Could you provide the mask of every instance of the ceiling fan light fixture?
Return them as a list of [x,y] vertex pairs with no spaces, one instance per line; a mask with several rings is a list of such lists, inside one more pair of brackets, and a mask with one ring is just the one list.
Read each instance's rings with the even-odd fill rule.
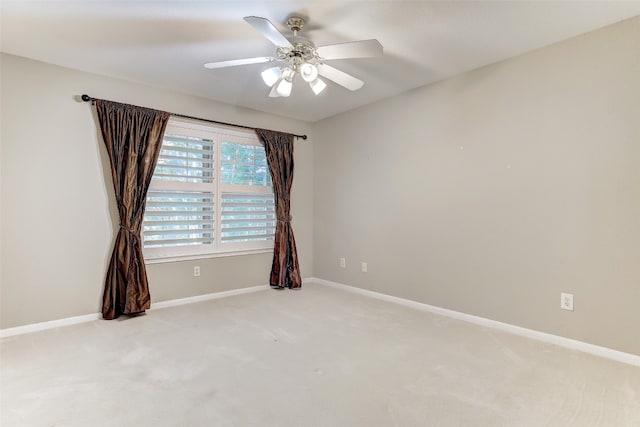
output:
[[305,81],[310,83],[316,80],[318,76],[318,70],[316,66],[310,63],[306,62],[300,66],[300,70],[299,70],[302,77]]
[[280,97],[280,96],[277,91],[277,88],[279,84],[282,79],[282,77],[280,77],[272,87],[270,92],[268,96],[273,98]]
[[292,89],[292,81],[286,78],[282,78],[280,82],[275,85],[276,91],[279,96],[286,97],[290,96]]
[[260,75],[267,86],[271,87],[279,80],[282,75],[282,70],[278,67],[273,67],[263,71]]
[[327,86],[325,82],[319,78],[316,78],[316,79],[308,83],[315,94],[315,95],[319,95],[326,87]]
[[282,70],[282,77],[287,80],[292,81],[295,74],[295,71],[292,69],[288,67],[287,67]]

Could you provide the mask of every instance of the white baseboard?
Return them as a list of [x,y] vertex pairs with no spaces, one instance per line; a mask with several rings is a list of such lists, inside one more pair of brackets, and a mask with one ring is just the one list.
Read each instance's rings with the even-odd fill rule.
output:
[[194,303],[211,300],[229,297],[244,294],[256,292],[270,289],[270,285],[260,285],[252,287],[236,289],[225,291],[176,299],[154,303],[151,304],[150,311],[171,307]]
[[[90,314],[55,320],[15,327],[10,328],[0,329],[0,338],[35,332],[97,320],[101,318],[101,313]],[[270,289],[270,285],[261,285],[257,286],[213,293],[202,295],[152,303],[149,311],[170,307],[216,299],[266,290]],[[303,279],[303,283],[309,283],[309,279]]]
[[563,337],[529,329],[489,319],[410,300],[392,296],[318,278],[309,278],[307,282],[323,285],[365,296],[440,315],[472,323],[478,325],[533,339],[544,342],[606,358],[640,367],[640,356],[611,349]]
[[[488,319],[414,301],[346,285],[318,278],[311,277],[303,279],[303,284],[313,283],[328,286],[361,295],[456,319],[553,344],[640,367],[640,356],[611,349],[575,340]],[[101,313],[90,314],[3,329],[0,329],[0,338],[57,328],[101,319]],[[152,303],[150,310],[153,310],[217,299],[261,291],[270,289],[269,284],[232,290]]]
[[9,328],[0,329],[0,338],[3,338],[17,335],[40,331],[92,321],[99,319],[102,315],[99,313],[93,313],[91,314],[83,315],[49,321]]

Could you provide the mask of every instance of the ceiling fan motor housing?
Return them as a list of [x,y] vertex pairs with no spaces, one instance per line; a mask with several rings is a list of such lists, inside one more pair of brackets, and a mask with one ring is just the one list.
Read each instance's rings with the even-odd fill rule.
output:
[[300,39],[292,43],[293,47],[292,48],[284,47],[278,47],[276,51],[277,57],[280,60],[287,62],[291,68],[297,71],[302,64],[309,63],[316,65],[320,63],[321,59],[312,43],[308,40]]

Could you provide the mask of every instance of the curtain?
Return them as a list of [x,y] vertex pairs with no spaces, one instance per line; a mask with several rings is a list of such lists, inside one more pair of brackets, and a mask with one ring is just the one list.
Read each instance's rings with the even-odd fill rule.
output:
[[290,206],[290,196],[293,179],[294,163],[293,154],[294,136],[290,134],[260,129],[256,129],[257,136],[265,148],[266,156],[272,180],[277,220],[275,232],[275,239],[272,267],[270,277],[270,284],[272,288],[281,289],[285,287],[295,289],[301,287],[302,283],[299,267],[295,239],[291,225]]
[[120,224],[105,280],[102,311],[104,319],[113,319],[122,314],[130,315],[142,312],[150,307],[150,296],[147,277],[142,253],[141,230],[146,201],[147,192],[160,152],[163,136],[170,113],[103,100],[96,100],[95,104],[103,138],[109,155],[111,171],[118,211]]

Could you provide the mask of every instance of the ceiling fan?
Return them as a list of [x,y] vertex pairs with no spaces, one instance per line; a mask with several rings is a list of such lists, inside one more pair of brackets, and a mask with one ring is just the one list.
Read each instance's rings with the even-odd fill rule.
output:
[[264,70],[261,75],[265,83],[272,88],[269,97],[287,97],[291,94],[294,77],[298,74],[306,81],[317,96],[326,88],[326,84],[320,76],[332,81],[352,91],[360,89],[363,85],[363,81],[351,75],[326,64],[325,61],[340,59],[374,57],[383,55],[383,47],[378,41],[374,39],[343,43],[317,47],[309,40],[298,35],[305,23],[305,19],[294,15],[288,18],[287,24],[294,37],[286,38],[267,18],[248,16],[243,19],[276,46],[275,56],[269,56],[213,62],[204,64],[204,68],[213,69],[260,63],[281,62],[285,64]]

